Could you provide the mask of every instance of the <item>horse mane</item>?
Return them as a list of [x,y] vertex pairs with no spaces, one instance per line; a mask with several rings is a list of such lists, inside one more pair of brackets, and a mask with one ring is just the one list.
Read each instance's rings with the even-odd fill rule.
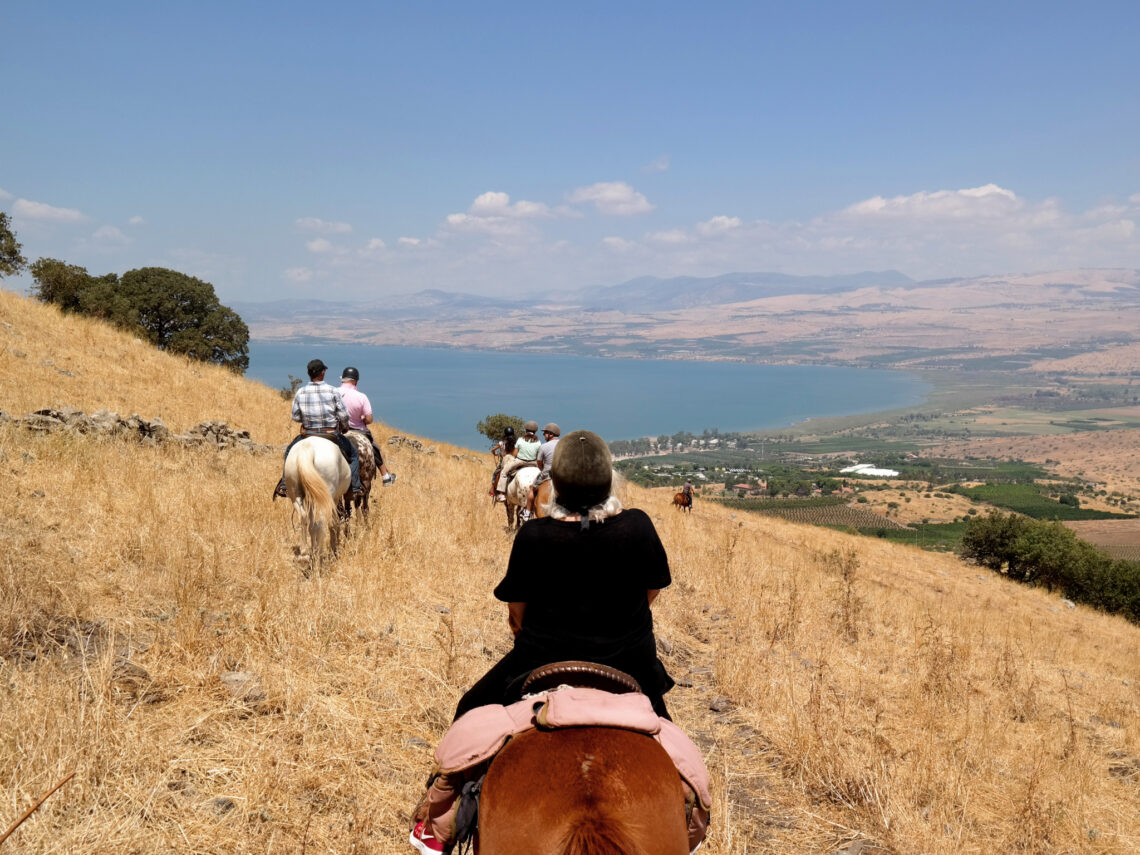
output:
[[587,817],[583,816],[572,826],[564,839],[561,855],[645,855],[644,849],[628,834],[623,826],[604,814],[597,814]]

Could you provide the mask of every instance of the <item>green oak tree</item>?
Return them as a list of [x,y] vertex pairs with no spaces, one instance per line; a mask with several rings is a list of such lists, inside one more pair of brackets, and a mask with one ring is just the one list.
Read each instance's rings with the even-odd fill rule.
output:
[[525,422],[522,418],[501,413],[486,416],[486,417],[477,423],[476,429],[480,433],[493,441],[502,438],[505,428],[509,426],[514,428],[517,435],[522,436],[522,429]]
[[27,263],[26,259],[21,253],[22,247],[11,228],[8,213],[0,212],[0,278],[14,275],[23,270]]

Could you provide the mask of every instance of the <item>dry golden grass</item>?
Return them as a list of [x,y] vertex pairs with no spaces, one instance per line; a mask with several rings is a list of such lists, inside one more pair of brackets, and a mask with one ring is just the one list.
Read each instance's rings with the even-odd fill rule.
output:
[[[158,447],[69,435],[38,435],[0,424],[0,834],[37,796],[74,769],[78,773],[5,844],[14,852],[404,852],[405,817],[421,791],[432,753],[459,696],[509,645],[505,609],[490,596],[510,552],[501,511],[486,504],[487,466],[441,453],[390,450],[397,485],[378,491],[377,509],[326,574],[307,581],[293,564],[290,510],[267,499],[280,465],[279,455]],[[1132,853],[1140,846],[1140,628],[1014,585],[946,556],[730,512],[702,502],[685,516],[651,493],[626,486],[623,498],[650,511],[668,550],[675,581],[654,606],[664,661],[682,684],[667,697],[674,716],[703,749],[713,777],[715,803],[709,853],[822,853],[862,837],[891,853]],[[156,353],[109,330],[0,294],[0,401],[15,414],[51,403],[163,416],[177,429],[211,417],[251,429],[258,441],[283,441],[290,432],[286,405],[272,390]],[[266,697],[236,700],[219,679],[232,670],[256,674]],[[40,364],[47,358],[79,376],[56,381]]]

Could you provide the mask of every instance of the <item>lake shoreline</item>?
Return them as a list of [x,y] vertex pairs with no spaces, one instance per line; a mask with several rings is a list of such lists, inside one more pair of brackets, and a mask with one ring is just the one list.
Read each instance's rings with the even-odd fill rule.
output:
[[361,390],[371,397],[377,420],[397,429],[469,449],[486,444],[473,427],[490,413],[505,412],[540,421],[556,421],[566,429],[586,425],[612,440],[711,429],[734,433],[788,430],[814,419],[864,417],[872,413],[926,406],[934,387],[916,372],[832,365],[747,363],[736,360],[654,359],[525,351],[332,343],[316,340],[281,342],[252,340],[248,376],[278,390],[289,386],[289,376],[303,376],[307,360],[318,356],[328,364],[334,381],[346,364],[361,370]]

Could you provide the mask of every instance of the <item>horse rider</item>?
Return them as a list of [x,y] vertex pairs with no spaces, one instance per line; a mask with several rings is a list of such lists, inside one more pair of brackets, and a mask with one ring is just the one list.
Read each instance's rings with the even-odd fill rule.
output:
[[536,667],[563,660],[585,660],[615,667],[635,677],[660,716],[668,717],[663,696],[674,684],[657,656],[650,605],[671,579],[666,552],[649,517],[639,509],[622,510],[621,501],[613,493],[612,457],[603,438],[589,431],[573,431],[557,443],[549,471],[556,492],[549,517],[533,520],[518,531],[504,576],[493,595],[508,605],[509,625],[515,637],[514,648],[460,699],[455,718],[479,705],[517,702],[522,679]]
[[396,481],[396,476],[389,472],[383,461],[381,451],[368,427],[373,421],[372,409],[368,397],[357,389],[360,374],[357,368],[350,366],[342,370],[341,385],[338,390],[341,395],[348,413],[349,430],[357,432],[367,437],[371,445],[378,472],[382,475],[382,485],[387,486]]
[[537,438],[536,434],[538,426],[536,421],[531,420],[524,424],[524,436],[516,440],[513,457],[505,458],[496,488],[498,494],[504,497],[498,501],[505,501],[505,494],[507,486],[516,469],[526,466],[537,466],[537,456],[541,443]]
[[545,439],[539,449],[537,459],[540,471],[532,485],[528,488],[527,505],[521,516],[524,522],[530,519],[534,512],[535,501],[538,489],[540,485],[551,478],[551,469],[555,448],[559,442],[560,432],[559,426],[553,422],[545,425],[542,432]]
[[491,488],[488,495],[495,496],[497,483],[506,458],[513,455],[516,441],[516,432],[513,426],[508,425],[504,430],[502,438],[494,443],[490,453],[496,458],[497,464],[493,474]]
[[692,480],[687,479],[681,490],[687,500],[689,507],[693,505],[694,486],[691,481]]
[[[298,388],[292,403],[292,419],[301,424],[301,432],[285,448],[285,459],[296,443],[309,436],[323,437],[337,444],[349,463],[351,474],[350,494],[354,498],[362,493],[359,471],[359,463],[355,447],[340,431],[348,428],[348,415],[343,399],[337,389],[323,381],[328,367],[319,359],[313,359],[306,365],[310,382]],[[274,490],[273,498],[287,496],[284,474]]]

